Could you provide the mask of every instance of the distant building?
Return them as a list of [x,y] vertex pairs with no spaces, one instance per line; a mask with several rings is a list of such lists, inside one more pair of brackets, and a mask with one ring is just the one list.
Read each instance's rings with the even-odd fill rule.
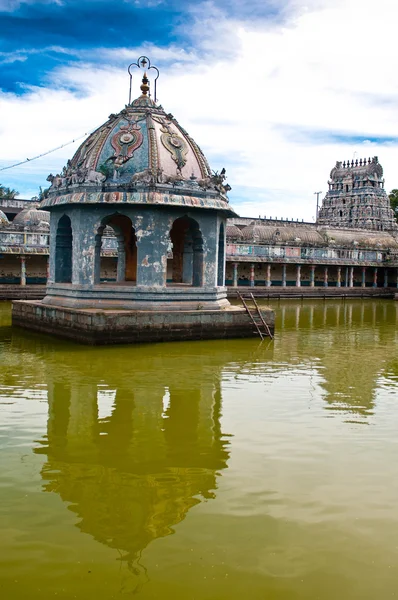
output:
[[0,209],[6,216],[9,221],[13,221],[14,217],[22,210],[34,206],[37,200],[20,199],[14,198],[0,198]]
[[329,189],[324,199],[323,204],[319,212],[318,221],[319,225],[327,225],[335,227],[363,228],[379,231],[397,230],[398,226],[388,197],[384,188],[383,169],[376,156],[371,159],[360,159],[345,162],[337,162],[330,174]]

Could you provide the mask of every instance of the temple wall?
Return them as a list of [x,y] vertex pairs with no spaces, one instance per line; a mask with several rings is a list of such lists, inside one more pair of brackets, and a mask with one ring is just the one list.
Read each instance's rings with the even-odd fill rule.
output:
[[[0,284],[20,284],[21,278],[21,260],[20,255],[15,254],[5,255],[0,255]],[[47,256],[45,255],[41,256],[34,255],[26,257],[26,284],[45,284],[47,277]]]
[[[325,266],[327,269],[327,287],[336,287],[338,283],[338,266],[334,265],[324,265],[316,264],[314,272],[314,287],[325,287]],[[362,267],[359,265],[350,265],[348,266],[340,266],[340,287],[349,287],[349,278],[350,268],[353,267],[353,287],[362,287]],[[382,266],[377,267],[377,279],[378,287],[384,287],[386,270],[388,275],[388,287],[397,287],[397,268],[386,268]],[[267,286],[267,263],[258,263],[254,263],[254,286]],[[251,263],[237,263],[238,281],[238,286],[250,286]],[[283,264],[280,263],[276,264],[269,263],[271,266],[271,286],[283,286]],[[286,287],[295,287],[297,282],[297,267],[293,264],[286,264]],[[311,283],[311,266],[301,264],[300,275],[300,283],[301,287],[308,287]],[[365,267],[365,287],[372,287],[374,283],[375,267]],[[234,262],[227,262],[226,269],[226,285],[233,286],[233,278]]]

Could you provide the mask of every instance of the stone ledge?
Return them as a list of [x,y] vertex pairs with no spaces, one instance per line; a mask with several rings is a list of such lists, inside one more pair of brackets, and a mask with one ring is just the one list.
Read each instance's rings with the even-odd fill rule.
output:
[[11,300],[24,299],[39,300],[43,299],[46,293],[46,286],[38,284],[29,284],[25,286],[22,286],[18,284],[0,284],[0,300]]
[[[225,310],[200,310],[192,311],[182,310],[178,312],[81,309],[75,309],[43,305],[41,302],[27,301],[14,301],[12,308],[12,321],[13,325],[38,332],[56,335],[83,343],[94,345],[157,342],[169,341],[252,337],[256,336],[253,325],[244,309],[240,307],[231,307]],[[274,312],[267,308],[261,311],[272,333],[274,330]]]
[[84,285],[50,283],[47,287],[47,291],[43,304],[50,306],[66,307],[76,309],[93,308],[97,310],[164,311],[171,311],[224,310],[230,305],[226,299],[227,291],[225,287],[214,288],[185,286],[170,286],[165,287],[128,285],[112,283],[92,286]]
[[256,286],[252,287],[248,286],[239,286],[238,288],[232,287],[228,288],[227,295],[230,300],[237,298],[237,291],[244,295],[252,293],[257,298],[278,298],[301,298],[305,299],[342,298],[387,298],[392,299],[397,291],[396,288],[372,288],[352,287],[354,288],[342,287],[338,288],[334,286],[327,287],[317,286],[312,288],[308,286],[297,287],[295,286],[274,286],[268,287]]

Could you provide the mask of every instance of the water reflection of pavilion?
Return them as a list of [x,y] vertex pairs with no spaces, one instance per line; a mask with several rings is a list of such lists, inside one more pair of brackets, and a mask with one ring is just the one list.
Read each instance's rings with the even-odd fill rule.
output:
[[[135,369],[129,373],[120,362],[104,377],[102,358],[95,363],[96,350],[92,351],[87,371],[72,361],[57,372],[55,363],[47,363],[49,416],[46,436],[34,452],[46,455],[46,461],[42,469],[45,490],[58,493],[78,517],[77,525],[82,532],[90,534],[98,541],[118,550],[131,567],[135,569],[140,552],[152,541],[173,532],[172,527],[184,519],[189,509],[203,500],[214,498],[219,473],[228,466],[228,438],[221,432],[221,371],[226,358],[223,352],[217,358],[205,352],[188,357],[162,355],[163,346],[156,355],[152,346],[151,353],[141,358]],[[104,398],[112,398],[108,416],[99,419],[99,406]],[[113,355],[122,357],[122,352],[114,349]],[[98,352],[98,357],[107,356],[106,350]]]

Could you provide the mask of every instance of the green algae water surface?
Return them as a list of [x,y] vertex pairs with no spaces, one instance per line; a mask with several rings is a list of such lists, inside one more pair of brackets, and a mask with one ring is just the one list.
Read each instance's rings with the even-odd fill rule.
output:
[[10,329],[10,305],[0,304],[0,596],[6,600],[94,599],[131,598],[172,600],[355,599],[394,598],[398,593],[398,333],[397,302],[365,301],[277,302],[276,340],[260,343],[258,339],[92,348]]

